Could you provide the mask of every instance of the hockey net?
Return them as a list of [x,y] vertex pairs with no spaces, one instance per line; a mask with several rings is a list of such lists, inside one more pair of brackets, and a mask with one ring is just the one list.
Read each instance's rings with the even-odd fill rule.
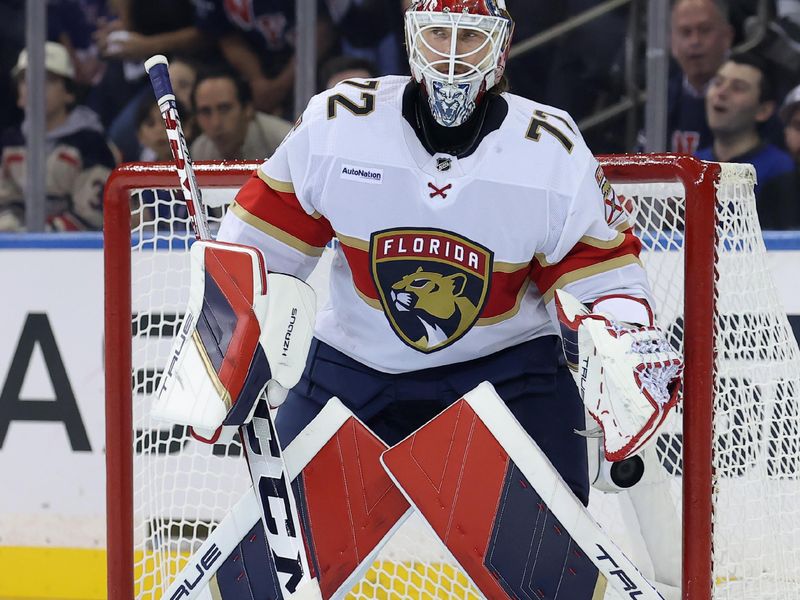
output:
[[[668,155],[603,157],[602,163],[644,244],[643,258],[657,302],[657,320],[675,346],[684,350],[686,365],[683,398],[676,415],[651,451],[645,482],[620,495],[592,491],[590,510],[646,575],[664,584],[665,596],[695,600],[788,600],[797,598],[800,585],[800,354],[770,275],[755,209],[753,170],[743,165],[716,165]],[[251,484],[238,444],[207,446],[191,439],[183,427],[168,427],[149,418],[152,395],[186,303],[189,279],[187,250],[193,238],[177,189],[175,173],[170,165],[141,164],[121,166],[107,183],[105,211],[106,361],[109,598],[158,599],[192,552]],[[413,517],[395,534],[369,572],[348,596],[354,598],[480,598],[441,544]],[[196,164],[197,175],[215,223],[256,164]],[[325,260],[311,278],[324,297]]]

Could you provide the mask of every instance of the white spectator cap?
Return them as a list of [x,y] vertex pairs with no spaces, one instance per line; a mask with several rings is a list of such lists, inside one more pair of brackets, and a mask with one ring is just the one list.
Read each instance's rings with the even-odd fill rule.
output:
[[800,107],[800,84],[798,86],[792,89],[786,96],[779,111],[779,115],[782,121],[787,124],[796,108]]
[[[48,41],[45,44],[45,71],[70,79],[75,79],[75,69],[71,58],[65,46],[59,43]],[[16,64],[12,71],[12,76],[16,77],[21,72],[26,69],[28,62],[28,54],[25,48],[20,53]]]

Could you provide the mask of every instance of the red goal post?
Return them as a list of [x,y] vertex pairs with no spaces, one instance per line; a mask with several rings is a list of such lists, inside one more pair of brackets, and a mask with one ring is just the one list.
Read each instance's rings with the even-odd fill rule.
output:
[[692,400],[683,404],[683,456],[693,456],[693,461],[683,461],[683,525],[682,590],[684,597],[694,600],[710,600],[712,541],[712,433],[714,345],[714,305],[715,255],[717,241],[715,200],[720,171],[719,164],[699,161],[690,157],[668,155],[632,155],[599,157],[606,175],[613,184],[679,181],[686,189],[684,239],[684,288],[686,296],[684,304],[684,339],[694,341],[684,345],[685,373],[683,383],[683,397]]
[[[790,440],[792,433],[800,439],[800,390],[797,346],[770,283],[753,198],[754,175],[747,167],[702,162],[689,157],[663,154],[606,156],[599,158],[606,175],[631,209],[631,218],[652,254],[644,260],[674,343],[682,345],[686,364],[681,415],[673,430],[660,438],[658,453],[677,513],[682,513],[682,541],[656,550],[645,544],[651,552],[681,552],[680,597],[693,600],[761,598],[788,600],[800,585],[800,496],[797,482],[800,451]],[[156,598],[166,579],[175,575],[182,559],[235,500],[199,488],[229,487],[216,480],[190,481],[188,490],[177,491],[172,473],[189,465],[188,452],[210,452],[209,447],[194,448],[181,431],[157,429],[145,416],[168,333],[181,306],[179,275],[165,283],[165,269],[179,268],[192,232],[143,209],[143,190],[172,190],[178,185],[173,166],[165,164],[128,164],[117,169],[108,180],[105,195],[105,319],[108,587],[109,599]],[[476,591],[446,559],[429,553],[430,542],[416,546],[411,540],[389,550],[351,597],[419,596],[424,589],[430,597],[474,597]],[[229,201],[257,163],[196,163],[198,184],[211,196],[217,191]],[[776,547],[765,559],[744,548],[740,538],[770,530],[768,507],[792,500],[795,506],[777,520],[778,531],[769,534]],[[760,520],[737,523],[754,505],[729,499],[759,487],[765,489]],[[737,286],[749,277],[759,280],[754,295],[730,300],[726,286],[729,271]],[[604,513],[607,502],[617,502],[594,490],[590,506],[600,506],[599,521],[609,522],[613,539],[618,523]],[[728,373],[741,362],[755,364],[745,385]],[[227,455],[207,459],[217,467],[238,459]],[[658,520],[639,517],[643,527],[658,527]],[[775,443],[762,437],[777,430],[779,438]],[[775,406],[790,396],[789,408]],[[658,570],[658,558],[651,558],[651,568]]]

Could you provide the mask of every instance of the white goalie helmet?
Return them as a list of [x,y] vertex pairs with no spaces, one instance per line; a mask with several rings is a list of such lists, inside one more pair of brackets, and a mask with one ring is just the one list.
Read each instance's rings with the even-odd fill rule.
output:
[[505,8],[505,0],[416,0],[405,13],[406,42],[412,76],[425,87],[433,116],[437,123],[447,127],[458,126],[469,118],[484,93],[500,81],[504,72],[514,24]]

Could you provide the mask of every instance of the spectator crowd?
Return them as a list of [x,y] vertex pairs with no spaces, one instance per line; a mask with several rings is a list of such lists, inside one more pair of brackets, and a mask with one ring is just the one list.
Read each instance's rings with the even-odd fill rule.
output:
[[[294,2],[257,0],[47,0],[47,37],[45,61],[46,228],[51,231],[101,230],[103,183],[113,168],[124,161],[170,161],[170,149],[142,62],[155,53],[169,56],[170,74],[194,160],[263,160],[271,154],[291,128],[297,31]],[[760,26],[756,0],[672,0],[670,24],[671,62],[667,102],[668,150],[710,160],[752,163],[757,171],[757,208],[764,229],[800,229],[800,85],[800,21],[800,0],[771,0],[768,26]],[[607,106],[624,91],[624,51],[629,22],[628,7],[621,7],[553,42],[511,58],[507,70],[512,92],[568,110],[579,123]],[[402,12],[412,0],[318,0],[316,33],[318,92],[346,79],[408,73],[403,45]],[[24,0],[5,0],[0,9],[0,231],[24,231],[27,108]],[[515,20],[515,41],[523,41],[574,15],[600,4],[602,0],[505,0]],[[638,151],[643,146],[621,137],[618,119],[583,131],[595,153]],[[638,52],[643,73],[644,39]]]

